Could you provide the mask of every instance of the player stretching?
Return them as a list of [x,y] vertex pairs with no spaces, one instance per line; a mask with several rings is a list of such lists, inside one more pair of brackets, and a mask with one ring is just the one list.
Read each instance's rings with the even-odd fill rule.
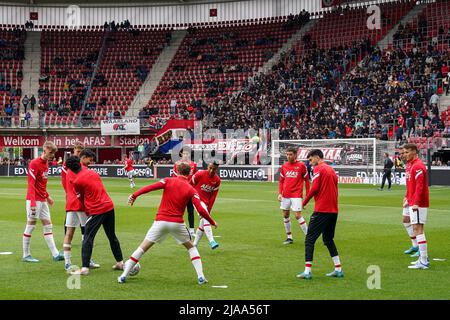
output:
[[[63,187],[66,194],[66,200],[67,198],[66,182],[67,168],[65,162],[64,162],[61,169],[62,169],[61,174],[61,182]],[[84,147],[81,143],[77,141],[74,145],[73,148],[73,156],[75,156],[80,157],[80,153],[83,151]],[[66,236],[67,232],[67,228],[66,224],[67,214],[65,215],[64,228],[64,233]],[[83,240],[84,234],[84,228],[85,230],[84,224],[80,226],[82,240]]]
[[[173,169],[173,175],[174,177],[178,176],[178,171],[177,169],[179,164],[184,163],[188,164],[190,166],[191,170],[187,181],[191,181],[192,177],[197,171],[197,164],[189,159],[191,159],[191,154],[190,150],[186,149],[183,149],[181,154],[182,158],[175,163]],[[187,206],[188,216],[189,231],[192,238],[195,234],[194,208],[191,201],[189,201]]]
[[[198,193],[202,202],[204,202],[207,206],[208,211],[210,214],[219,190],[219,187],[221,182],[220,178],[217,174],[219,164],[215,162],[209,164],[207,170],[201,170],[196,173],[192,178],[191,182],[195,189]],[[205,219],[201,218],[199,222],[199,226],[196,232],[196,236],[193,244],[196,248],[199,242],[204,234],[205,233],[212,249],[216,249],[219,245],[214,239],[212,230],[211,226]]]
[[212,225],[217,226],[216,222],[212,219],[207,210],[205,204],[201,201],[199,196],[195,189],[189,184],[188,179],[191,169],[189,165],[185,163],[180,163],[177,168],[178,176],[160,180],[161,181],[145,187],[130,195],[128,202],[131,206],[137,198],[141,195],[155,190],[164,189],[160,205],[154,222],[141,245],[137,248],[126,262],[123,274],[117,278],[119,283],[124,283],[129,273],[136,264],[141,259],[142,255],[156,243],[162,242],[167,234],[171,233],[178,243],[183,244],[189,252],[189,256],[197,274],[199,284],[203,284],[207,282],[203,272],[202,264],[198,250],[192,244],[189,232],[184,223],[183,216],[188,202],[191,201],[200,215]]
[[31,161],[28,168],[28,189],[26,199],[27,223],[23,236],[23,262],[40,262],[31,256],[30,251],[30,246],[31,236],[36,226],[36,220],[40,219],[42,223],[43,227],[44,238],[51,252],[54,261],[62,261],[64,258],[57,249],[54,240],[52,230],[52,224],[48,205],[53,206],[54,202],[46,190],[48,178],[48,162],[54,158],[57,148],[53,142],[46,141],[43,146],[43,152],[41,156]]
[[94,240],[97,233],[102,225],[110,244],[111,249],[116,261],[112,269],[123,269],[123,257],[119,241],[116,236],[115,231],[115,215],[113,202],[106,191],[98,173],[93,170],[82,170],[79,158],[75,157],[71,157],[66,161],[67,168],[71,170],[76,176],[73,182],[74,189],[81,202],[84,206],[88,218],[86,222],[85,237],[82,246],[82,268],[79,270],[74,270],[72,274],[88,275],[90,266]]
[[134,177],[135,175],[135,171],[133,167],[133,159],[130,157],[125,156],[124,161],[124,170],[126,171],[128,179],[129,179],[130,183],[130,187],[133,188],[135,187]]
[[416,144],[404,144],[405,156],[408,162],[406,177],[406,184],[407,190],[404,202],[408,205],[410,214],[410,222],[413,227],[419,250],[419,259],[407,268],[414,269],[428,269],[430,265],[427,252],[427,243],[424,231],[424,225],[427,219],[427,213],[429,205],[429,200],[428,179],[426,167],[422,161],[418,156],[418,150]]
[[[76,227],[81,226],[84,230],[87,218],[83,204],[77,196],[74,188],[73,183],[77,176],[76,174],[66,167],[65,184],[64,188],[66,192],[66,220],[65,224],[67,228],[63,246],[64,250],[65,270],[70,272],[71,268],[71,253],[72,241],[75,230]],[[88,166],[93,162],[95,155],[90,149],[81,151],[80,156],[81,170],[88,170]],[[90,262],[90,268],[98,268],[101,266],[92,260]]]
[[291,208],[295,213],[296,218],[301,228],[305,235],[307,234],[307,225],[305,220],[301,214],[302,208],[303,186],[304,182],[306,186],[306,193],[308,193],[310,187],[308,171],[305,164],[303,162],[297,161],[297,150],[293,147],[288,147],[286,150],[287,162],[283,164],[280,171],[279,192],[278,199],[281,203],[280,209],[282,210],[284,224],[287,236],[287,238],[284,242],[284,244],[292,244],[293,242],[291,230],[290,213]]
[[311,198],[314,197],[315,201],[314,212],[311,217],[308,230],[305,241],[305,271],[297,275],[298,278],[305,279],[312,279],[312,274],[311,272],[315,242],[321,234],[324,243],[327,247],[332,258],[335,268],[333,272],[326,274],[327,276],[340,278],[344,276],[341,266],[339,255],[333,239],[338,215],[338,178],[333,168],[326,164],[323,160],[323,154],[321,150],[315,149],[309,152],[308,157],[311,163],[314,167],[311,189],[305,198],[304,204],[305,208]]
[[[403,202],[403,224],[411,240],[412,246],[408,249],[404,251],[404,254],[410,254],[412,258],[413,257],[418,257],[419,255],[419,248],[417,242],[416,236],[414,234],[413,226],[411,225],[410,218],[410,213],[408,204],[406,198],[405,198]],[[399,158],[401,161],[406,160],[405,155],[405,149],[402,147],[400,150]],[[407,163],[406,168],[406,172],[408,172],[409,168],[409,163]]]

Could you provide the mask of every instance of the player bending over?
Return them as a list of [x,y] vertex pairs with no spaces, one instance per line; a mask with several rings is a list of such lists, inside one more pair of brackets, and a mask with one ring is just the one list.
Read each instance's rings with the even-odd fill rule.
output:
[[[66,192],[66,220],[65,224],[67,228],[67,231],[65,235],[63,247],[64,249],[65,271],[71,271],[72,262],[71,261],[71,252],[73,235],[77,226],[81,226],[81,228],[85,228],[87,217],[84,206],[78,197],[73,184],[77,176],[75,173],[66,167],[66,175],[64,180],[66,184],[64,188]],[[68,160],[82,163],[81,164],[81,170],[88,170],[88,166],[92,163],[95,156],[91,150],[87,149],[82,151],[80,154],[80,160],[75,156],[70,157]],[[91,259],[89,267],[92,268],[97,268],[101,267],[92,260]]]
[[124,161],[124,170],[126,171],[128,179],[129,179],[130,183],[130,187],[133,188],[135,187],[134,177],[135,175],[135,171],[133,165],[133,159],[129,157],[125,156]]
[[[212,208],[218,193],[220,184],[221,182],[220,178],[217,174],[219,164],[215,162],[209,164],[207,170],[201,170],[194,174],[192,178],[191,183],[200,196],[200,200],[207,205],[208,212],[211,214]],[[204,234],[205,233],[208,240],[212,249],[216,249],[219,245],[214,239],[212,229],[210,224],[202,217],[199,222],[199,227],[198,227],[193,245],[197,247],[199,242]]]
[[282,165],[280,172],[279,191],[278,199],[281,203],[280,209],[282,210],[284,224],[287,236],[287,238],[284,242],[284,244],[291,244],[293,243],[290,218],[290,208],[295,212],[295,216],[301,228],[305,235],[307,234],[307,225],[305,220],[301,214],[302,208],[303,186],[304,182],[306,186],[306,193],[308,193],[310,187],[308,170],[303,162],[297,161],[297,149],[294,147],[288,147],[286,150],[286,156],[288,161]]
[[427,250],[427,242],[424,231],[424,225],[427,219],[427,214],[429,202],[428,177],[426,167],[418,155],[418,150],[416,144],[404,144],[405,156],[408,162],[406,177],[406,185],[407,191],[403,203],[409,207],[410,219],[411,225],[412,225],[419,249],[419,259],[407,268],[414,269],[428,269],[430,264],[429,262]]
[[117,278],[119,283],[124,283],[131,270],[139,261],[144,253],[152,247],[156,243],[162,242],[167,234],[171,233],[178,243],[183,244],[188,251],[192,263],[196,271],[199,285],[207,282],[203,272],[202,262],[197,248],[193,246],[189,232],[184,223],[183,215],[188,202],[191,201],[200,215],[212,225],[217,227],[216,222],[212,219],[207,210],[205,204],[201,201],[199,196],[195,189],[189,184],[188,179],[191,169],[189,165],[185,163],[180,163],[177,168],[178,176],[169,178],[163,179],[158,182],[143,188],[139,190],[130,196],[128,202],[132,206],[138,196],[155,190],[164,189],[160,205],[154,222],[141,245],[137,248],[126,262],[123,274]]
[[59,252],[56,247],[52,231],[52,223],[50,215],[49,206],[53,206],[54,201],[47,192],[48,170],[48,162],[54,159],[57,148],[53,142],[46,141],[43,146],[43,152],[40,157],[36,158],[30,162],[28,169],[28,189],[26,199],[27,222],[23,237],[23,257],[22,261],[27,262],[40,262],[31,256],[30,249],[30,243],[32,234],[36,226],[37,219],[41,220],[43,227],[44,238],[51,252],[54,261],[61,261],[65,259]]
[[88,275],[95,236],[102,225],[110,244],[110,247],[117,263],[112,268],[116,270],[123,270],[123,258],[120,243],[115,233],[115,215],[113,202],[106,191],[98,173],[93,170],[83,170],[78,158],[72,157],[67,160],[67,167],[77,176],[73,181],[73,187],[85,209],[88,218],[85,225],[85,237],[82,246],[82,268],[79,270],[74,270],[71,274]]

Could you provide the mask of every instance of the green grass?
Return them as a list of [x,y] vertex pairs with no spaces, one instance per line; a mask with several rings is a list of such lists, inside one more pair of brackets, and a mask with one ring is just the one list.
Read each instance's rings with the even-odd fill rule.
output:
[[[81,289],[69,290],[66,285],[68,277],[63,268],[63,262],[53,262],[42,235],[42,226],[38,226],[33,235],[31,248],[33,256],[41,260],[38,264],[21,263],[22,247],[22,235],[25,224],[25,208],[26,178],[2,178],[0,193],[0,252],[13,251],[13,255],[0,255],[0,299],[302,299],[450,299],[450,252],[449,248],[450,220],[450,188],[434,187],[430,189],[431,206],[426,232],[431,258],[445,258],[444,262],[433,261],[430,270],[410,270],[406,268],[412,259],[402,252],[411,245],[401,222],[401,205],[405,188],[395,186],[391,192],[378,192],[374,186],[340,185],[340,211],[335,238],[346,277],[342,279],[329,279],[323,275],[334,267],[320,238],[316,245],[312,282],[299,280],[294,276],[304,268],[304,241],[300,228],[294,223],[294,244],[286,247],[281,243],[285,238],[283,223],[276,199],[277,185],[269,183],[253,183],[223,182],[213,213],[220,226],[214,231],[220,246],[218,250],[211,250],[203,238],[199,248],[209,285],[203,286],[196,285],[196,276],[185,249],[169,237],[163,243],[152,248],[141,260],[142,268],[140,274],[123,285],[116,284],[118,273],[111,270],[114,260],[104,233],[100,230],[95,243],[93,258],[103,266],[81,280]],[[154,218],[161,192],[156,192],[139,198],[133,207],[125,206],[130,190],[127,179],[103,179],[107,189],[115,203],[117,232],[125,258],[129,256],[143,239]],[[57,202],[51,210],[55,237],[58,247],[62,248],[64,212],[64,196],[59,179],[51,178],[48,185],[49,192]],[[381,290],[369,290],[366,285],[369,275],[366,269],[371,265],[378,265],[381,271]],[[80,234],[77,230],[73,247],[73,263],[80,264]],[[305,216],[308,221],[314,204],[308,205]],[[137,187],[142,187],[150,181],[138,180]],[[213,285],[228,285],[226,289],[210,287]]]

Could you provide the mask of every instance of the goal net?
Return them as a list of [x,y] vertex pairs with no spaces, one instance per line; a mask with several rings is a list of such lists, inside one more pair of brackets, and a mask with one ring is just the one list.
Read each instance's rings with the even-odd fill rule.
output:
[[339,182],[360,183],[370,183],[375,184],[379,183],[382,173],[385,151],[393,158],[395,151],[395,142],[391,141],[381,141],[374,138],[367,138],[363,139],[331,139],[309,140],[272,140],[271,156],[272,160],[272,181],[279,181],[279,170],[282,164],[287,161],[285,150],[289,147],[293,147],[297,148],[297,157],[299,161],[306,161],[308,153],[311,149],[319,149],[323,151],[325,161],[329,164],[333,166],[339,177]]

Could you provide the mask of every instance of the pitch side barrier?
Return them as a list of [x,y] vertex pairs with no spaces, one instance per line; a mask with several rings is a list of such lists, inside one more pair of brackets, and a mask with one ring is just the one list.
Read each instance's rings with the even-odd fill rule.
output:
[[[272,166],[244,165],[221,165],[218,174],[222,180],[241,181],[259,181],[266,182],[279,180],[278,168],[275,168],[276,172],[272,174]],[[368,170],[366,166],[335,166],[334,168],[338,174],[340,183],[359,184],[377,184],[381,183],[383,172],[383,167],[377,167],[375,179],[373,176],[372,169]],[[151,167],[143,165],[134,165],[137,178],[159,179],[171,176],[173,171],[173,165],[156,165]],[[99,173],[101,177],[122,178],[126,178],[126,172],[121,165],[93,165],[89,167]],[[431,178],[434,185],[450,186],[450,167],[432,167]],[[0,165],[0,176],[21,177],[27,176],[28,172],[26,166],[16,166]],[[406,174],[404,169],[394,170],[392,175],[393,183],[397,184],[404,185]],[[48,176],[61,176],[61,166],[50,166]]]

